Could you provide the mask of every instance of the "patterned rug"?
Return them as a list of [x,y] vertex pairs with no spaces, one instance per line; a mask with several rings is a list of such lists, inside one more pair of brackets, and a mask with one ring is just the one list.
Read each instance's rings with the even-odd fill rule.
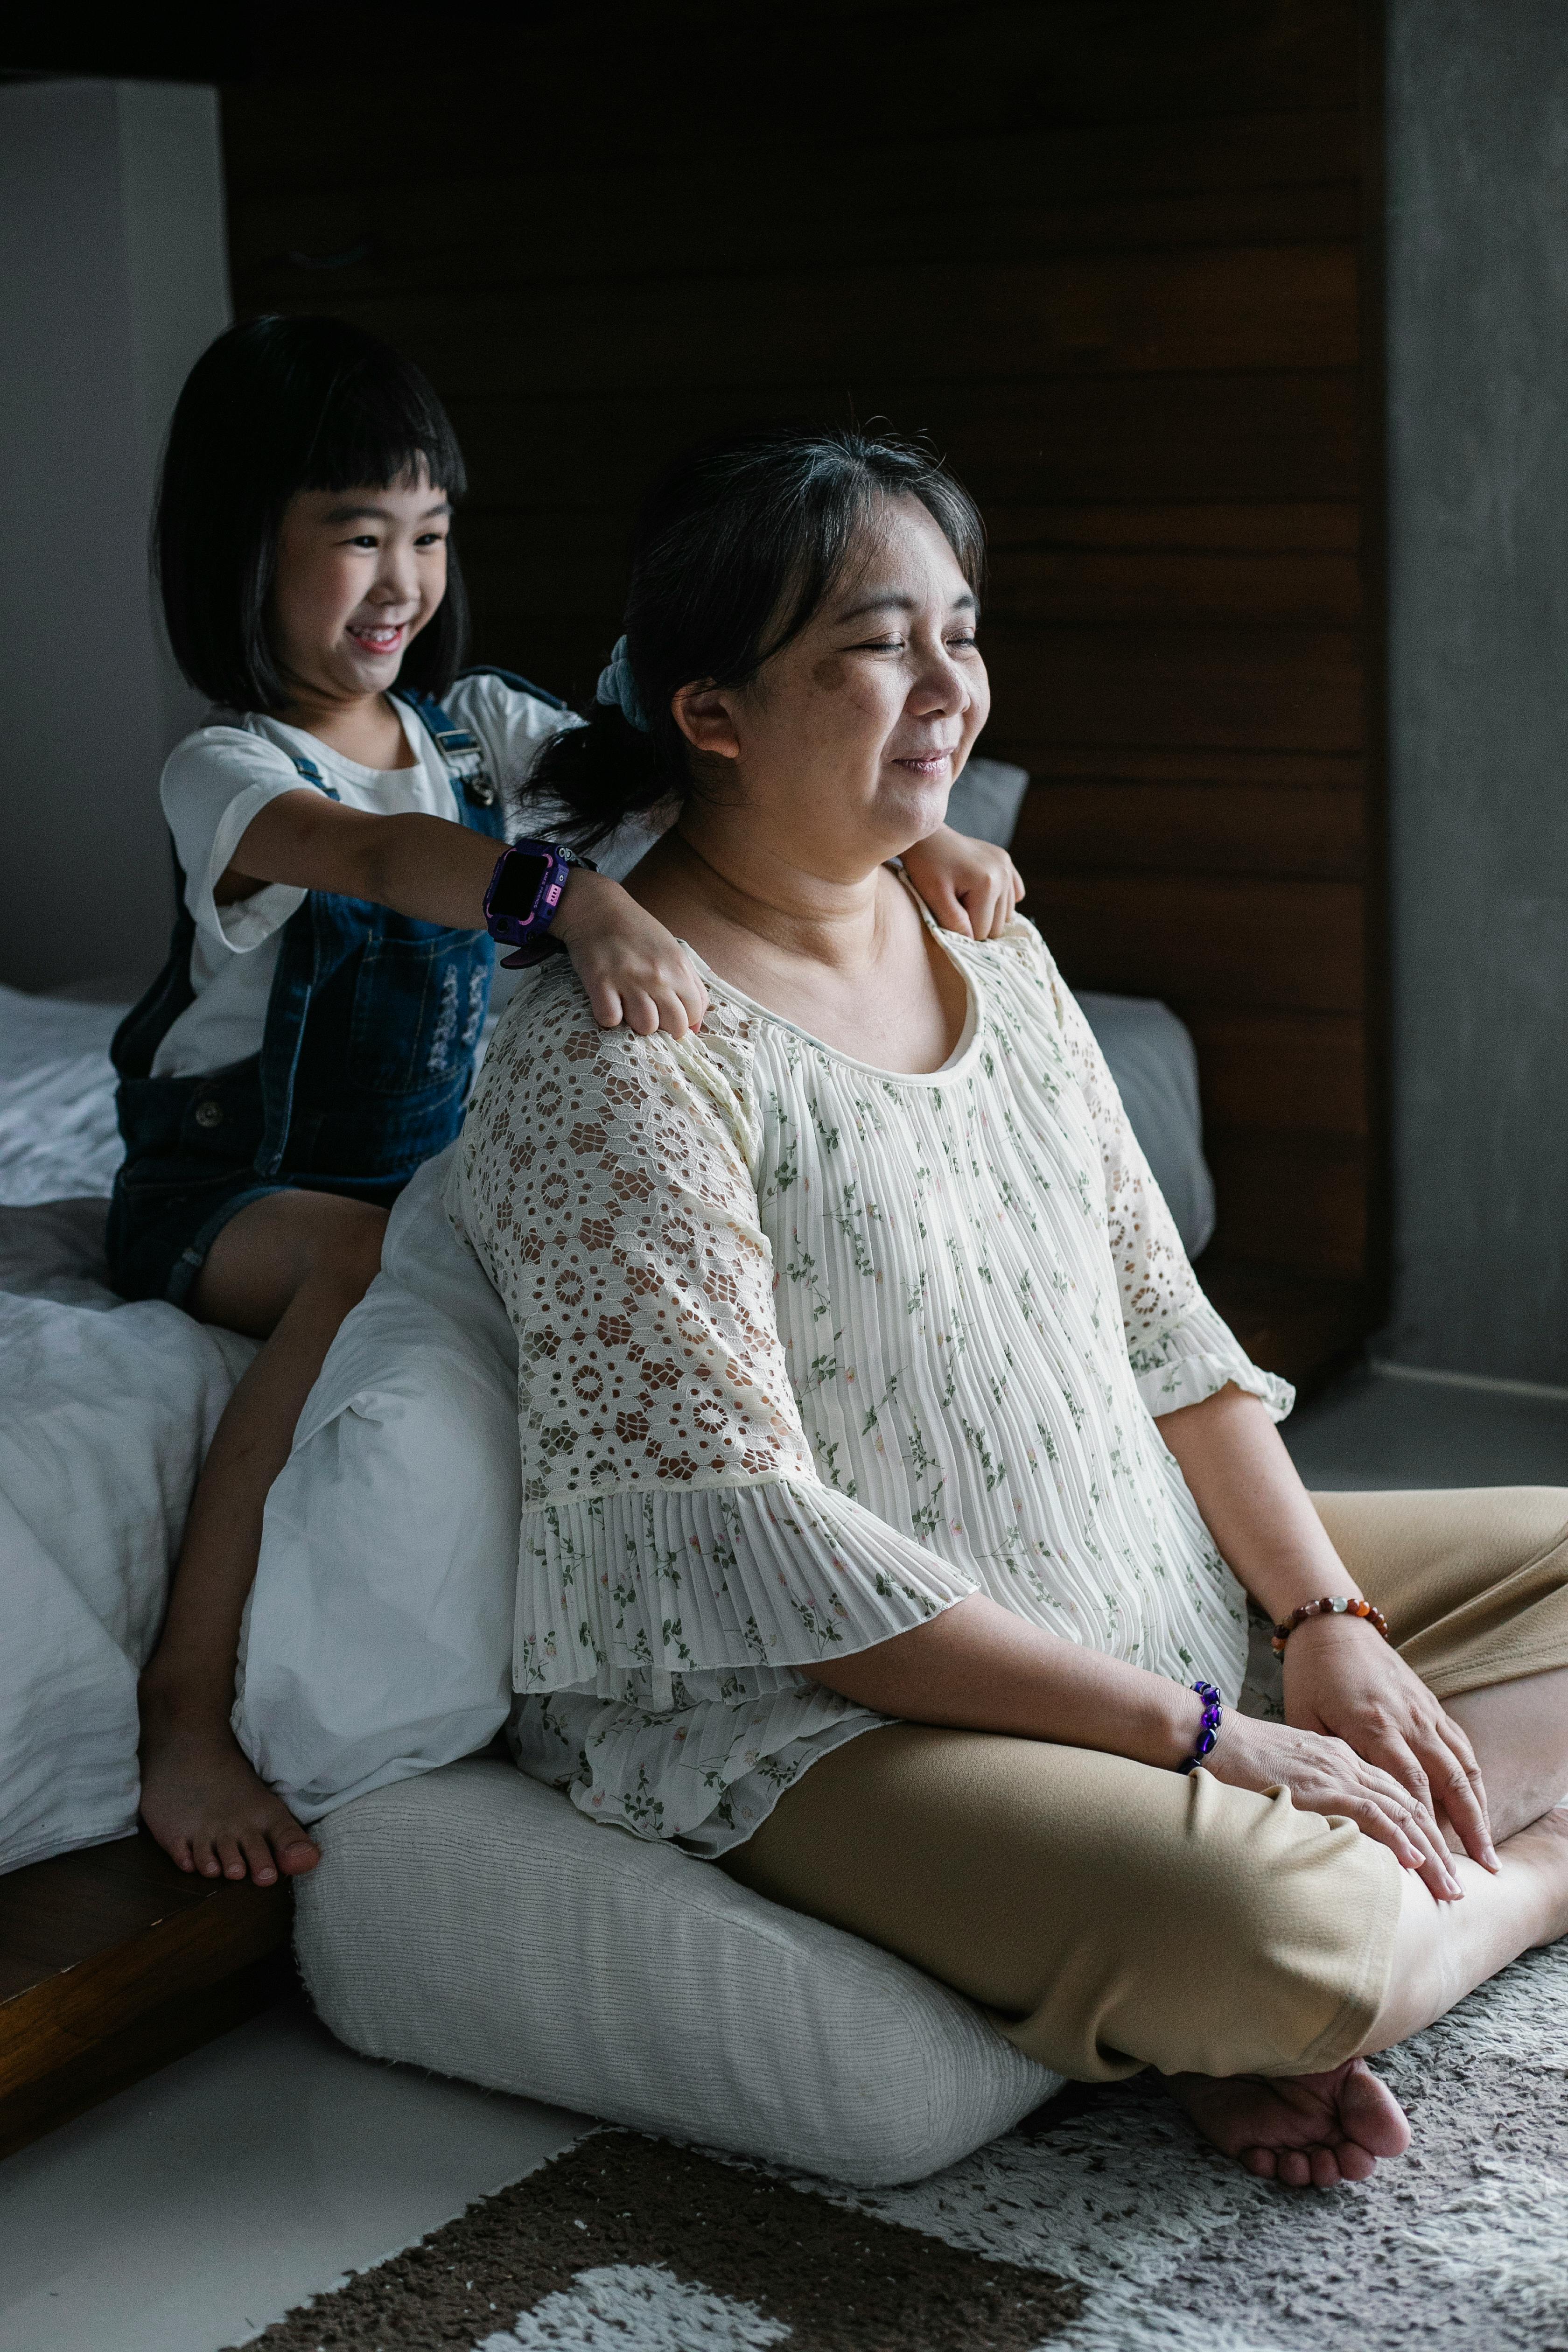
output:
[[1378,2063],[1415,2124],[1414,2150],[1362,2187],[1294,2193],[1255,2181],[1199,2142],[1169,2101],[1142,2080],[1095,2094],[1070,2092],[1004,2139],[916,2187],[867,2193],[752,2167],[616,2130],[600,2131],[413,2248],[294,2313],[255,2340],[280,2352],[1568,2352],[1568,1943],[1529,1956],[1426,2034]]

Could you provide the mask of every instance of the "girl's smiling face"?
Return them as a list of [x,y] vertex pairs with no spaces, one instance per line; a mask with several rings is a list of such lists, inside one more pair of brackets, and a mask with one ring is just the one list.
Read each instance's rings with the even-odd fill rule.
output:
[[290,499],[279,528],[268,621],[279,667],[295,692],[317,702],[343,703],[383,693],[395,683],[409,643],[435,614],[446,593],[450,502],[422,469],[390,488],[299,491]]

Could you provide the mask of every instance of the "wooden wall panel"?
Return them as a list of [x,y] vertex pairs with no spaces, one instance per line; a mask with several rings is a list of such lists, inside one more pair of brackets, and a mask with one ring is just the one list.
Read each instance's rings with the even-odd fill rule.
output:
[[[590,11],[573,0],[542,6],[522,0],[511,12],[450,16],[419,58],[418,91],[411,94],[407,50],[367,42],[362,22],[323,11],[315,42],[301,55],[292,26],[277,47],[272,68],[290,104],[281,117],[253,82],[237,95],[260,101],[237,113],[226,135],[235,184],[364,183],[371,133],[386,129],[389,93],[408,132],[382,167],[388,184],[450,177],[452,165],[538,171],[545,163],[644,164],[653,171],[702,151],[730,159],[742,180],[745,159],[773,138],[824,157],[917,133],[929,142],[939,107],[942,161],[948,138],[1038,133],[1160,139],[1163,123],[1354,110],[1359,103],[1356,0],[970,0],[962,12],[939,0],[770,0],[737,10],[732,0],[602,0]],[[1177,184],[1210,184],[1209,164],[1177,157]]]
[[1286,627],[1084,625],[1040,625],[1001,619],[988,606],[983,644],[994,689],[993,744],[1040,769],[1053,742],[1108,746],[1358,751],[1362,742],[1362,667],[1359,633]]
[[1363,894],[1357,886],[1245,877],[1197,877],[1184,874],[1042,873],[1025,867],[1031,879],[1029,905],[1070,982],[1089,987],[1163,997],[1184,1011],[1247,1009],[1361,1013],[1364,995]]
[[1211,1136],[1207,1150],[1217,1197],[1228,1202],[1227,1254],[1237,1259],[1303,1276],[1357,1281],[1365,1264],[1368,1192],[1364,1149],[1326,1138],[1284,1139],[1223,1129]]
[[1359,880],[1365,813],[1363,793],[1354,787],[1308,792],[1279,786],[1166,783],[1058,778],[1028,798],[1014,844],[1015,856],[1029,866],[1055,873],[1101,871],[1110,876],[1143,870],[1214,876],[1261,874]]
[[[625,520],[652,470],[693,438],[784,418],[887,417],[906,432],[930,432],[987,510],[1025,502],[1343,502],[1356,499],[1360,463],[1359,389],[1354,372],[1073,378],[1019,383],[1005,376],[981,383],[931,380],[900,383],[879,372],[875,352],[848,385],[827,377],[799,381],[784,400],[763,373],[752,385],[674,393],[657,383],[629,386],[616,381],[559,396],[542,382],[541,366],[484,393],[449,395],[480,509],[515,511],[545,507],[609,507]],[[298,310],[331,308],[320,286]],[[539,346],[548,349],[547,321],[541,320]]]
[[958,340],[987,348],[1013,378],[1353,367],[1355,361],[1354,260],[1342,245],[1044,257],[1028,262],[963,261],[936,268],[925,255],[868,266],[840,261],[805,270],[704,272],[698,293],[663,276],[553,285],[543,306],[510,289],[468,288],[458,303],[446,288],[340,297],[333,308],[405,349],[455,396],[546,375],[554,393],[603,389],[607,382],[646,383],[678,391],[767,383],[777,393],[859,373],[868,357],[865,320],[877,319],[877,371],[906,386],[931,372],[933,354]]
[[1243,1012],[1195,1006],[1189,1016],[1197,1049],[1211,1131],[1365,1139],[1369,1131],[1363,1017],[1358,1013]]
[[309,79],[283,62],[226,101],[235,285],[240,310],[329,309],[382,332],[422,361],[450,405],[472,472],[460,532],[481,654],[582,697],[616,633],[626,530],[654,469],[697,437],[775,420],[879,418],[932,436],[984,507],[994,554],[983,635],[995,693],[987,749],[1027,764],[1035,779],[1017,839],[1035,914],[1073,982],[1166,997],[1197,1036],[1219,1202],[1215,1283],[1295,1370],[1310,1370],[1375,1316],[1384,1255],[1381,508],[1375,412],[1382,326],[1364,235],[1377,215],[1373,0],[976,0],[962,13],[926,0],[644,7],[613,0],[593,11],[543,5],[455,39],[424,78],[414,136],[385,141],[392,83],[327,25]]
[[1086,545],[1066,537],[1035,545],[993,541],[988,604],[1004,609],[1014,623],[1157,621],[1178,613],[1188,625],[1206,619],[1247,624],[1317,622],[1352,626],[1360,619],[1360,572],[1353,554],[1290,551],[1255,552],[1141,546],[1132,539],[1114,547]]
[[[792,269],[805,248],[842,240],[847,205],[885,204],[890,175],[899,178],[900,225],[918,225],[921,254],[946,263],[1149,248],[1342,244],[1357,232],[1353,172],[1343,173],[1340,152],[1355,118],[1317,114],[1284,119],[1296,152],[1258,157],[1279,135],[1280,117],[1209,126],[1209,141],[1235,140],[1229,174],[1195,185],[1191,156],[1175,156],[1165,126],[1096,130],[1044,148],[1039,134],[952,141],[940,175],[927,172],[924,141],[871,144],[837,155],[829,174],[808,152],[786,145],[766,158],[766,180],[737,180],[732,168],[699,153],[670,171],[610,155],[590,171],[574,158],[563,168],[474,172],[466,157],[452,179],[433,190],[418,183],[380,191],[373,209],[359,178],[337,186],[260,188],[235,229],[252,283],[290,292],[295,256],[351,256],[337,266],[345,295],[479,285],[493,292],[644,272],[688,274],[697,256],[703,272]],[[621,205],[625,229],[611,257],[601,226],[610,203]],[[1074,168],[1104,184],[1103,194],[1069,184]]]

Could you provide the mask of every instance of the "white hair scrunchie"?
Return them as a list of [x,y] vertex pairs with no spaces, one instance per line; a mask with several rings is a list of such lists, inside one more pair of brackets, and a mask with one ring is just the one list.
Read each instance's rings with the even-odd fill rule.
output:
[[628,724],[643,732],[650,731],[649,722],[640,700],[627,655],[627,640],[624,634],[616,642],[608,663],[601,672],[597,683],[595,699],[598,704],[619,709]]

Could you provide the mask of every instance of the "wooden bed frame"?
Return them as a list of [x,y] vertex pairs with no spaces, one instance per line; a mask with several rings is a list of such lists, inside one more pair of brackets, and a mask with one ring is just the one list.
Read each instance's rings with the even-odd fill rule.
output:
[[0,2158],[223,2032],[277,1998],[294,1979],[289,1944],[292,1898],[283,1885],[268,1890],[185,1875],[143,1833],[37,1864],[0,1877]]
[[[1388,1251],[1379,9],[1367,0],[977,0],[957,17],[940,1],[854,0],[735,12],[726,0],[672,0],[660,9],[542,5],[485,20],[472,58],[426,56],[413,141],[384,142],[385,89],[326,23],[308,61],[287,48],[224,94],[236,312],[330,310],[361,321],[421,360],[452,410],[473,474],[459,531],[481,655],[583,698],[617,630],[626,527],[652,469],[701,432],[800,417],[879,417],[933,435],[984,508],[994,552],[984,631],[996,709],[984,748],[1032,772],[1016,846],[1034,913],[1075,984],[1165,998],[1196,1036],[1220,1223],[1202,1271],[1213,1297],[1259,1360],[1310,1386],[1355,1350],[1384,1316]],[[289,1896],[184,1879],[141,1838],[0,1879],[0,2148],[23,2140],[230,2024],[286,1983]],[[940,57],[942,137],[932,169],[932,57]],[[734,107],[735,42],[745,41],[743,120]],[[532,82],[563,100],[517,108]]]

